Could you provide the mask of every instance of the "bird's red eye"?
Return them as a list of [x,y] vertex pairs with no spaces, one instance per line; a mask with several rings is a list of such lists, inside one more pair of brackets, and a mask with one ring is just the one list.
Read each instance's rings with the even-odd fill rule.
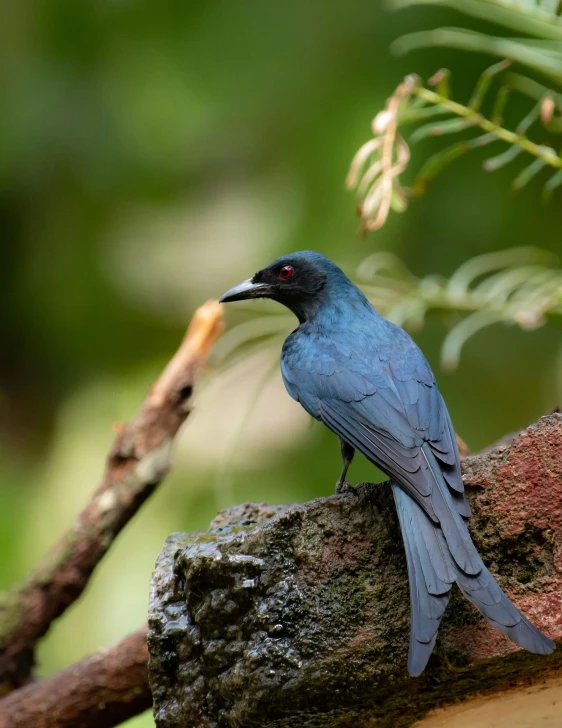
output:
[[279,272],[279,275],[282,279],[286,280],[292,277],[294,270],[292,266],[290,265],[286,265],[281,268]]

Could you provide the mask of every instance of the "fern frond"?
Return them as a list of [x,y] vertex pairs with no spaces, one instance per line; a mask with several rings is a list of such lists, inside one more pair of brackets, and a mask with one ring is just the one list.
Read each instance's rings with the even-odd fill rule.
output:
[[562,19],[560,15],[560,0],[553,0],[549,8],[546,4],[533,1],[524,4],[515,0],[390,0],[391,8],[400,9],[418,5],[432,5],[451,8],[465,14],[536,38],[562,41]]
[[405,35],[395,41],[391,48],[398,54],[405,54],[415,49],[432,46],[442,46],[499,56],[519,63],[544,75],[557,84],[562,83],[562,30],[561,3],[557,0],[532,0],[523,3],[518,0],[390,0],[393,8],[403,8],[415,5],[434,5],[450,7],[471,16],[491,22],[509,30],[522,33],[524,37],[499,37],[468,29],[443,27],[420,31]]
[[398,259],[388,253],[378,253],[368,258],[359,268],[358,276],[367,283],[363,288],[373,304],[393,322],[410,329],[419,328],[430,311],[455,312],[462,317],[446,335],[442,348],[441,361],[444,368],[450,370],[458,365],[462,348],[468,339],[482,329],[494,323],[516,324],[523,329],[534,329],[543,325],[548,315],[562,316],[562,270],[554,256],[538,249],[520,248],[479,256],[463,264],[448,280],[435,276],[417,279],[408,271]]
[[547,40],[534,43],[526,39],[516,39],[491,36],[480,32],[459,28],[439,28],[434,30],[420,31],[405,35],[398,39],[392,44],[391,49],[399,55],[403,55],[417,49],[437,46],[453,48],[479,53],[485,53],[514,61],[526,66],[546,76],[556,83],[562,83],[562,40],[551,41],[551,46]]
[[[347,180],[347,186],[356,189],[363,230],[378,230],[385,222],[391,208],[391,199],[395,196],[406,202],[408,191],[418,194],[424,191],[429,181],[454,160],[473,149],[496,141],[508,144],[508,149],[485,161],[483,166],[488,171],[493,171],[507,164],[521,154],[534,157],[524,170],[516,176],[512,189],[520,190],[544,169],[554,170],[554,174],[546,183],[544,189],[546,197],[562,184],[559,173],[562,168],[562,155],[552,147],[535,143],[526,135],[531,126],[543,117],[552,131],[554,121],[562,119],[562,106],[557,106],[559,96],[547,91],[513,130],[505,128],[501,119],[511,88],[504,84],[497,95],[493,111],[490,117],[482,113],[481,109],[494,78],[503,73],[509,65],[505,60],[485,70],[479,79],[469,102],[465,105],[451,99],[448,94],[448,72],[441,71],[430,80],[437,88],[427,88],[416,75],[407,76],[387,103],[385,110],[376,115],[372,125],[374,137],[360,149],[353,160]],[[400,127],[420,121],[426,122],[411,134],[410,141],[415,142],[425,138],[453,134],[470,129],[479,132],[473,138],[459,142],[446,148],[429,159],[421,169],[409,191],[403,185],[399,177],[407,166],[410,157],[408,145],[399,132]],[[450,117],[443,120],[427,121],[437,115]]]

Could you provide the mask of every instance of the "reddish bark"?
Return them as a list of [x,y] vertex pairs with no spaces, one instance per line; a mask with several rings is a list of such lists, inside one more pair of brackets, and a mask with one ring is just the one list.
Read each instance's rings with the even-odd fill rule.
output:
[[[497,571],[509,579],[505,584],[506,591],[520,610],[535,624],[555,640],[562,640],[562,415],[553,413],[515,436],[510,444],[502,444],[484,454],[465,458],[462,465],[464,483],[472,497],[472,505],[477,519],[486,521],[484,529],[472,528],[473,537],[480,551],[489,550],[497,554]],[[515,649],[484,622],[482,628],[473,634],[467,647],[475,659]],[[464,641],[460,634],[457,639]]]

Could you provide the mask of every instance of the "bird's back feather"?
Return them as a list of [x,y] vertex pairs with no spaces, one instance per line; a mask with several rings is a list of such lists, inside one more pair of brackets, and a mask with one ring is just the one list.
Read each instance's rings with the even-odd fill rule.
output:
[[391,477],[407,556],[411,603],[410,674],[417,675],[424,669],[434,645],[440,620],[448,601],[452,583],[456,581],[464,594],[481,612],[490,623],[519,645],[533,652],[544,654],[554,650],[554,644],[526,620],[507,598],[484,565],[472,542],[466,524],[470,509],[464,493],[458,449],[450,418],[430,367],[422,353],[408,335],[382,318],[359,293],[351,296],[351,306],[344,296],[327,308],[314,322],[301,325],[285,342],[281,359],[282,375],[289,394],[311,414]]

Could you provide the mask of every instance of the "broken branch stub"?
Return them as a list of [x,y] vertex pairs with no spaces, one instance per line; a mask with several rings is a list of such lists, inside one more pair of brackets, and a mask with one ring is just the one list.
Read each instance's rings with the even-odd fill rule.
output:
[[[354,492],[284,508],[247,504],[222,513],[205,533],[172,535],[158,559],[152,582],[149,618],[149,672],[158,728],[310,727],[334,728],[378,726],[397,728],[409,726],[433,707],[481,692],[501,689],[517,680],[529,680],[562,667],[562,651],[544,658],[521,651],[490,627],[456,589],[447,610],[433,657],[421,678],[409,678],[406,668],[409,633],[409,598],[405,556],[389,487],[363,484]],[[483,558],[516,605],[555,640],[562,640],[562,416],[550,415],[519,435],[514,444],[463,460],[465,481],[474,514],[470,529]]]

